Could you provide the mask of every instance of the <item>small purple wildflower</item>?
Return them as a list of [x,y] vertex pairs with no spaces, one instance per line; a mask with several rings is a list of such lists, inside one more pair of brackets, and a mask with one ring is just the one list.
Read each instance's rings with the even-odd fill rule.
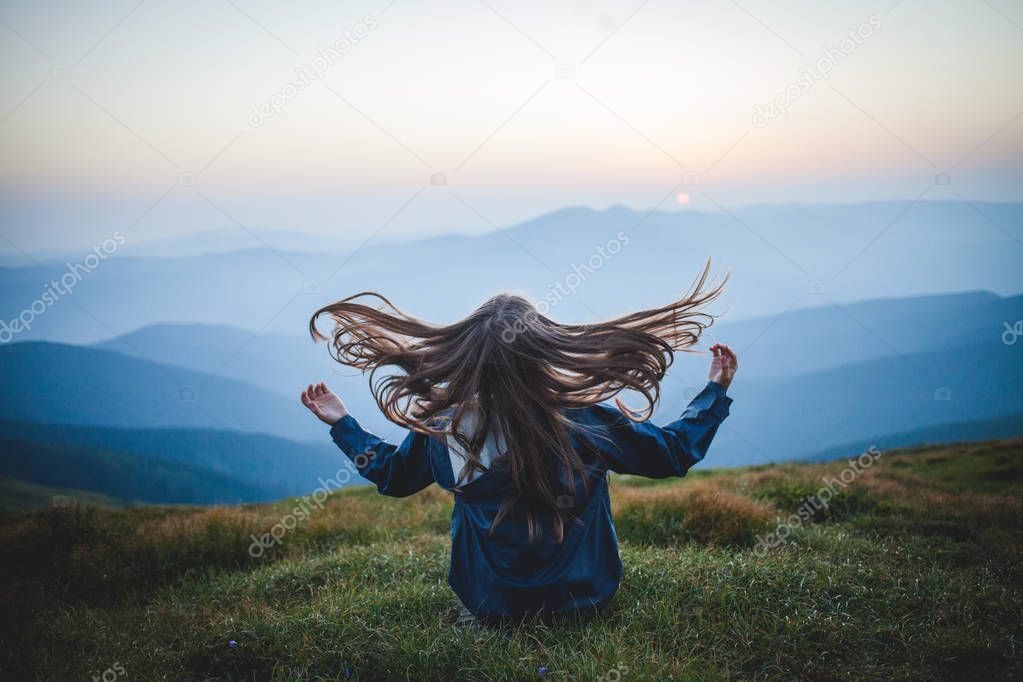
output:
[[232,649],[233,648],[237,647],[237,643],[235,640],[231,640],[229,641],[229,645]]
[[546,666],[540,666],[538,669],[538,673],[542,676],[546,675],[548,670]]
[[343,668],[342,673],[345,679],[350,679],[351,675],[351,671],[350,670],[347,666]]

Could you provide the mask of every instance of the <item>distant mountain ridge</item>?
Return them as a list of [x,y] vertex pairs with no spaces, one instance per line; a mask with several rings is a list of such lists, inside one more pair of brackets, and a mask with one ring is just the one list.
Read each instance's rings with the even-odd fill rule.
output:
[[[176,428],[124,429],[63,424],[19,422],[0,419],[0,475],[44,485],[81,488],[126,500],[168,503],[232,503],[270,500],[309,493],[321,486],[320,479],[331,481],[333,487],[366,482],[345,465],[346,457],[327,439],[320,445],[302,444],[270,436],[203,429]],[[346,472],[338,479],[338,470]]]
[[195,466],[139,457],[135,454],[75,444],[52,444],[0,438],[0,472],[4,477],[42,486],[81,490],[107,496],[126,502],[173,504],[234,504],[251,501],[268,501],[276,498],[262,489],[226,475]]
[[[711,455],[716,465],[733,465],[813,456],[822,451],[885,435],[952,424],[1008,418],[1022,412],[1023,354],[1002,342],[1003,320],[1023,315],[1023,297],[1003,298],[983,292],[874,301],[793,311],[783,316],[712,326],[704,345],[719,339],[733,344],[740,353],[741,372],[730,393],[735,400],[731,416],[720,431]],[[324,429],[300,405],[296,396],[304,384],[324,379],[344,397],[352,413],[368,428],[394,441],[403,434],[381,416],[363,375],[330,361],[325,347],[298,336],[255,334],[222,326],[157,325],[102,344],[100,349],[38,343],[20,343],[0,348],[0,375],[9,389],[0,399],[0,419],[141,429],[174,427],[275,435],[290,440],[329,445]],[[659,423],[675,418],[705,381],[707,356],[681,353],[662,387],[662,401],[655,417]],[[194,388],[197,394],[181,401],[181,386]],[[935,399],[943,389],[951,389],[951,400]]]
[[[718,312],[731,308],[732,319],[745,319],[810,306],[829,299],[838,302],[988,289],[1002,295],[1023,294],[1023,271],[1017,266],[1023,235],[1023,205],[924,201],[835,206],[817,205],[741,207],[726,213],[567,209],[479,236],[438,237],[414,242],[376,243],[348,251],[296,251],[254,244],[252,249],[179,258],[131,258],[128,247],[83,279],[74,291],[76,306],[60,301],[19,337],[90,343],[149,324],[169,322],[224,324],[248,329],[301,334],[310,313],[322,304],[364,290],[378,290],[415,315],[438,322],[462,317],[489,295],[505,290],[524,293],[537,300],[581,269],[588,271],[551,313],[560,319],[580,322],[666,302],[684,291],[709,256],[721,270],[731,266],[733,275]],[[0,268],[0,320],[15,319],[65,267],[58,265]],[[598,248],[623,233],[629,242],[612,258],[597,257]]]
[[[970,439],[957,434],[955,426],[1014,417],[1023,412],[1023,354],[997,339],[934,351],[894,355],[792,377],[737,381],[729,391],[735,401],[731,416],[720,430],[711,454],[715,467],[793,458],[805,458],[846,445],[893,434],[949,426],[944,433],[952,440]],[[684,403],[680,384],[676,382],[665,385],[665,405]],[[1015,432],[1006,435],[1023,434],[1023,423],[1019,423]],[[665,410],[658,414],[662,420],[669,416]]]
[[1016,437],[1023,433],[1023,412],[1011,415],[988,420],[939,424],[911,431],[881,435],[870,439],[861,440],[825,450],[807,459],[811,461],[827,461],[855,456],[866,451],[872,446],[884,450],[895,448],[913,447],[937,443],[948,444],[992,440]]
[[[731,392],[736,399],[733,415],[719,435],[714,452],[731,464],[814,455],[817,450],[880,435],[938,424],[947,419],[956,422],[994,418],[1015,413],[1018,393],[1011,390],[1020,366],[1020,355],[1001,342],[1004,320],[1023,316],[1023,297],[1001,298],[988,291],[862,302],[836,308],[832,306],[795,310],[780,317],[766,317],[736,323],[720,322],[711,327],[703,345],[719,340],[731,343],[740,352],[742,370]],[[395,435],[395,428],[380,416],[364,376],[331,361],[325,348],[299,336],[263,334],[257,336],[220,326],[162,325],[144,328],[101,346],[131,355],[140,352],[149,360],[202,373],[218,370],[220,376],[254,384],[277,394],[294,410],[295,429],[316,435],[315,427],[293,397],[304,384],[324,379],[340,393],[363,424],[382,435]],[[663,385],[663,398],[656,418],[662,421],[675,417],[706,377],[706,355],[681,353]],[[947,404],[933,399],[937,388],[953,387],[967,377],[979,353],[998,357],[980,371],[990,383],[966,383]],[[980,400],[985,386],[1008,393],[989,404]],[[797,430],[789,427],[793,420],[803,420]],[[883,398],[871,397],[880,390]]]
[[[987,291],[864,301],[838,307],[827,305],[738,322],[718,321],[705,333],[704,346],[720,340],[743,352],[743,380],[803,374],[898,353],[911,353],[977,342],[1002,333],[1005,321],[1023,316],[1023,296],[1004,298]],[[225,325],[157,324],[97,344],[93,347],[204,372],[219,370],[220,375],[245,381],[288,396],[306,383],[317,379],[330,380],[350,397],[366,393],[366,379],[358,372],[338,365],[328,355],[326,346],[313,344],[307,336],[264,333],[257,335]],[[676,358],[676,373],[691,376],[702,372],[705,359],[679,354]]]
[[108,351],[42,342],[29,342],[0,346],[0,375],[4,388],[0,395],[0,419],[135,428],[186,427],[263,433],[301,440],[313,440],[319,433],[296,397],[291,400],[237,380],[193,371]]
[[796,375],[891,355],[913,353],[971,344],[999,338],[1007,321],[1023,318],[1023,296],[1001,297],[989,292],[965,292],[903,298],[880,299],[794,310],[779,316],[771,316],[732,323],[725,318],[707,331],[708,340],[726,342],[744,351],[743,379]]

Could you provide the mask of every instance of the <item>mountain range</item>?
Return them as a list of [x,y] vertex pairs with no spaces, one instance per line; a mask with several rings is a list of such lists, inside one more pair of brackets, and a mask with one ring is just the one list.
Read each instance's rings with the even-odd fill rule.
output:
[[[713,449],[718,465],[731,465],[809,457],[822,450],[860,441],[865,434],[898,439],[899,434],[944,424],[974,424],[1023,414],[1023,354],[1002,340],[1004,320],[1023,317],[1023,297],[1004,298],[980,292],[813,308],[731,324],[723,322],[711,327],[704,345],[720,338],[739,350],[743,370],[730,392],[734,399],[733,416],[724,424]],[[363,376],[329,360],[325,347],[298,336],[257,335],[225,326],[155,325],[91,348],[34,341],[0,347],[0,373],[6,389],[0,397],[0,418],[22,422],[40,422],[120,429],[190,429],[274,436],[290,443],[331,448],[323,427],[299,405],[297,394],[305,384],[324,379],[337,391],[364,425],[393,440],[402,434],[381,417]],[[662,421],[674,418],[705,381],[707,356],[682,352],[662,386],[662,400],[655,418]],[[122,443],[79,437],[79,443],[120,448]]]
[[[335,364],[307,335],[308,315],[320,305],[360,290],[378,289],[419,317],[446,323],[464,314],[491,292],[513,290],[539,300],[557,292],[549,315],[564,320],[586,320],[662,303],[682,293],[708,254],[733,269],[725,297],[710,310],[719,316],[700,343],[727,342],[739,352],[741,370],[729,393],[735,401],[708,457],[715,467],[854,454],[860,449],[946,440],[1004,437],[1023,433],[1023,337],[1014,341],[1023,313],[1023,272],[1020,268],[1023,204],[918,203],[835,206],[785,206],[716,213],[567,209],[482,236],[454,236],[352,249],[342,241],[300,242],[318,250],[284,250],[273,246],[227,251],[232,239],[223,233],[206,245],[198,238],[168,242],[155,251],[134,250],[103,260],[68,293],[42,307],[31,307],[47,282],[67,271],[60,258],[40,260],[41,265],[0,268],[0,320],[10,320],[30,309],[31,327],[0,347],[0,476],[38,486],[78,489],[122,501],[216,503],[272,499],[309,492],[344,461],[321,425],[300,406],[297,395],[305,385],[322,379],[333,387],[364,426],[393,441],[403,434],[383,419],[361,374]],[[680,352],[664,383],[656,421],[674,419],[705,382],[707,355]]]
[[332,443],[304,444],[262,434],[193,428],[155,428],[131,429],[2,420],[0,424],[0,475],[37,484],[89,490],[127,501],[171,503],[232,503],[270,500],[305,494],[323,485],[321,479],[341,487],[352,482],[353,473]]
[[[386,232],[358,247],[314,250],[283,249],[247,238],[251,248],[227,252],[196,253],[168,247],[165,257],[132,257],[130,248],[145,241],[130,233],[123,252],[102,261],[75,285],[73,295],[62,297],[33,319],[30,330],[19,333],[18,340],[43,339],[80,344],[106,340],[155,323],[224,324],[252,331],[302,334],[311,313],[325,303],[365,290],[378,290],[418,317],[440,322],[463,316],[489,295],[508,290],[538,299],[559,291],[552,315],[567,321],[586,321],[663,303],[683,293],[710,256],[720,276],[730,267],[733,273],[724,297],[714,309],[737,321],[827,303],[981,290],[1005,296],[1022,293],[1023,203],[917,202],[843,205],[799,205],[748,207],[716,212],[569,208],[478,236],[444,236],[409,242],[385,243]],[[48,284],[86,257],[70,253],[64,260],[0,268],[0,321],[14,319],[40,297]]]

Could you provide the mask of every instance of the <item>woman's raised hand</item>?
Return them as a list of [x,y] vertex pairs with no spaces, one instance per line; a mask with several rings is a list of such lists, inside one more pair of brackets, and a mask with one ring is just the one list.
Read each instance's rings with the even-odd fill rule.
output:
[[728,345],[716,343],[709,348],[713,355],[708,376],[709,380],[719,384],[727,390],[738,368],[738,362],[736,354]]
[[318,384],[310,384],[301,395],[301,401],[315,416],[325,423],[332,426],[342,418],[348,414],[346,407],[341,399],[322,382]]

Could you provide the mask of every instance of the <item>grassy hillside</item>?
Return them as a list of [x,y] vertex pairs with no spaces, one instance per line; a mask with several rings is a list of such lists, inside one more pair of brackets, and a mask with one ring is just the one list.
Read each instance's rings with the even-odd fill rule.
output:
[[70,488],[51,487],[38,485],[21,480],[0,476],[0,517],[62,505],[75,503],[107,507],[118,507],[126,505],[126,501],[93,492]]
[[695,472],[679,482],[616,478],[612,492],[625,569],[622,587],[606,614],[591,623],[527,624],[502,632],[455,628],[455,598],[446,585],[449,498],[436,488],[405,500],[385,499],[364,488],[335,492],[257,559],[250,556],[251,533],[267,532],[300,502],[220,508],[50,509],[0,523],[2,611],[0,675],[3,679],[86,679],[122,665],[128,679],[578,680],[705,679],[1009,679],[1023,677],[1020,635],[1023,596],[1023,439],[885,452],[828,501],[788,533],[788,542],[760,552],[756,544],[822,489],[822,478],[842,477],[848,461]]
[[0,436],[0,475],[36,485],[75,488],[120,499],[168,503],[237,502],[241,500],[268,499],[266,491],[243,480],[209,469],[166,460],[144,458],[132,453],[74,444],[48,444],[9,439]]

